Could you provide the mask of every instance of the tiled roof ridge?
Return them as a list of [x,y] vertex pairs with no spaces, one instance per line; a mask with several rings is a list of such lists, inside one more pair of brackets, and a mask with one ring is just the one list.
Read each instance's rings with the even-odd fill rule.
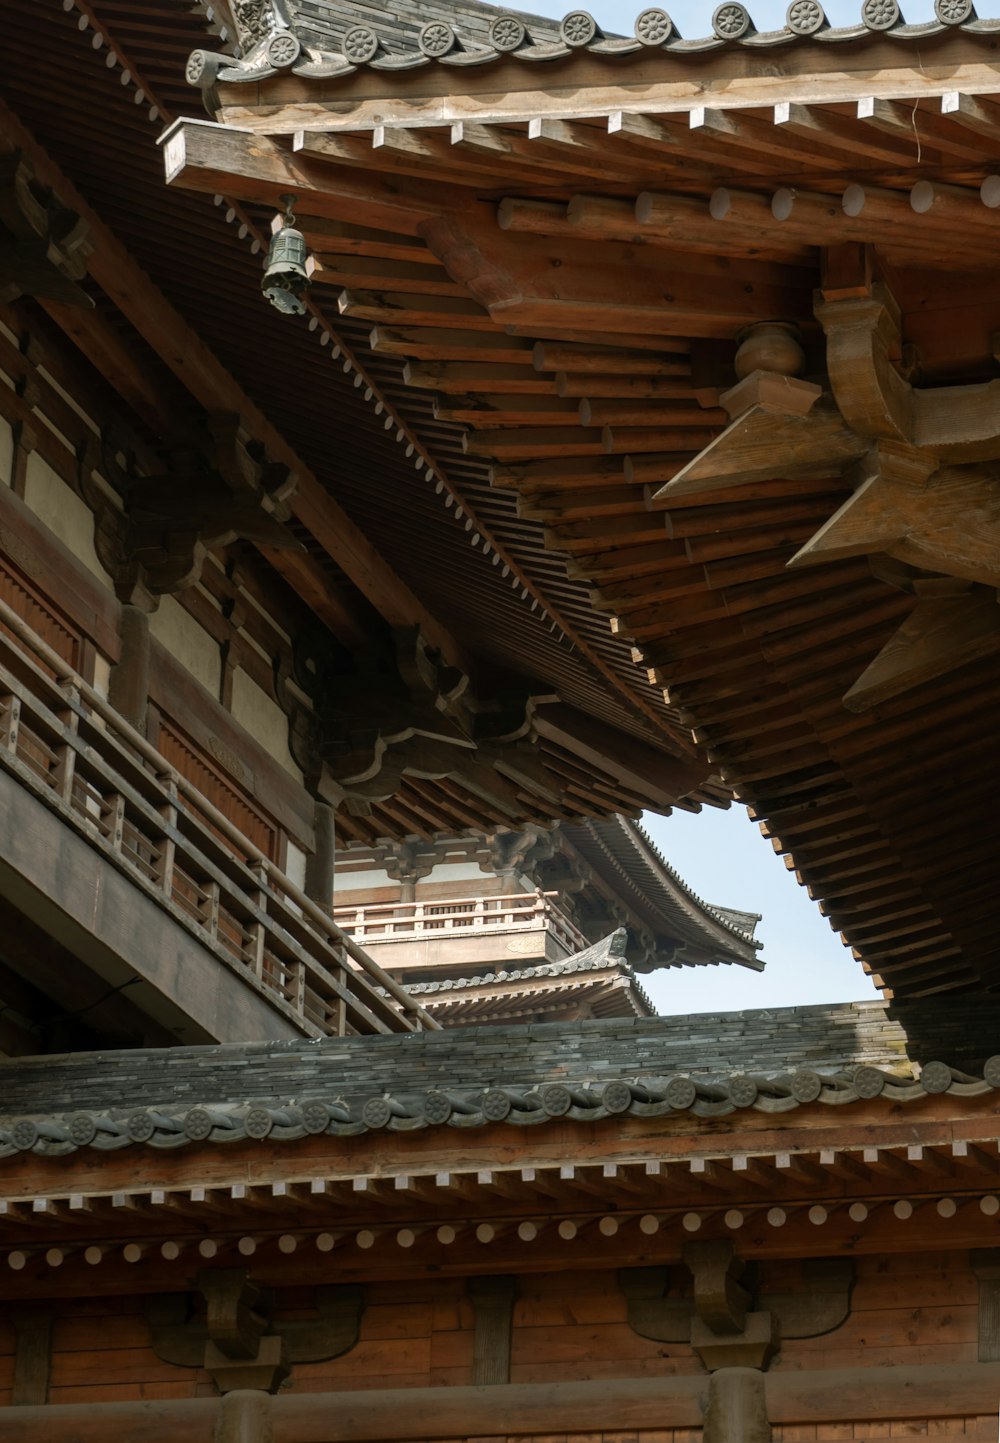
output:
[[182,1112],[145,1109],[19,1117],[0,1127],[0,1159],[28,1150],[59,1157],[89,1147],[102,1152],[140,1143],[167,1150],[190,1142],[293,1141],[312,1135],[354,1136],[369,1131],[416,1131],[431,1126],[479,1127],[499,1122],[534,1126],[556,1118],[592,1123],[614,1116],[659,1117],[681,1112],[717,1119],[745,1109],[779,1114],[816,1102],[838,1106],[882,1097],[892,1106],[942,1094],[980,1096],[1000,1088],[1000,1055],[986,1061],[983,1078],[972,1078],[939,1061],[921,1067],[919,1078],[903,1078],[868,1064],[829,1073],[810,1069],[763,1075],[737,1073],[710,1079],[679,1073],[660,1079],[629,1080],[626,1076],[593,1083],[553,1083],[534,1088],[496,1086],[487,1089],[381,1093],[359,1104],[339,1097],[317,1097],[274,1105],[194,1106]]
[[331,78],[365,68],[404,71],[434,62],[452,66],[475,66],[502,59],[542,62],[564,58],[578,51],[611,57],[658,50],[695,57],[731,44],[750,49],[769,49],[792,42],[847,43],[875,34],[919,42],[956,28],[973,35],[993,36],[1000,32],[1000,20],[978,19],[972,0],[935,0],[935,20],[908,25],[896,0],[861,0],[859,25],[831,27],[819,0],[791,0],[783,27],[759,33],[748,8],[739,0],[723,0],[712,13],[710,35],[684,40],[667,10],[657,7],[644,8],[636,18],[632,37],[608,36],[587,10],[569,10],[553,35],[553,21],[468,0],[440,7],[419,27],[399,16],[380,16],[366,5],[363,24],[351,5],[332,0],[282,0],[280,8],[267,0],[254,7],[256,23],[252,32],[236,24],[244,52],[238,58],[194,52],[186,72],[191,83],[208,89],[216,80],[256,82],[287,69],[306,78]]
[[963,995],[906,1009],[906,1032],[888,1004],[872,1001],[686,1016],[475,1026],[431,1033],[172,1048],[14,1059],[0,1063],[0,1158],[33,1148],[57,1156],[85,1147],[107,1150],[144,1142],[156,1147],[264,1138],[290,1142],[314,1133],[351,1136],[371,1130],[410,1131],[436,1126],[536,1125],[556,1117],[591,1123],[622,1114],[642,1118],[684,1113],[719,1119],[744,1108],[776,1115],[813,1103],[840,1106],[884,1097],[890,1107],[943,1093],[972,1098],[1000,1089],[1000,1055],[993,1054],[1000,1025],[1000,997]]
[[[624,944],[627,937],[626,929],[620,928],[591,946],[560,961],[538,964],[521,968],[503,968],[484,974],[465,976],[418,983],[406,983],[408,994],[417,995],[476,987],[486,983],[525,980],[535,977],[556,976],[589,971],[617,964],[622,972],[631,977],[632,969],[624,954]],[[620,940],[620,951],[608,946]]]
[[626,955],[627,929],[619,928],[593,945],[563,960],[526,967],[420,983],[407,983],[407,991],[412,995],[439,997],[493,983],[505,984],[542,978],[581,975],[614,967],[628,983],[642,1009],[650,1016],[657,1016],[657,1008],[638,980]]

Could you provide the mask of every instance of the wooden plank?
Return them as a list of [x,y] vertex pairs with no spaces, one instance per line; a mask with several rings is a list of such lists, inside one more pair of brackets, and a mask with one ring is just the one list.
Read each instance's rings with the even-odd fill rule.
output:
[[27,1308],[11,1314],[15,1337],[13,1382],[10,1401],[12,1406],[43,1405],[47,1403],[51,1368],[51,1355],[52,1315],[48,1312]]

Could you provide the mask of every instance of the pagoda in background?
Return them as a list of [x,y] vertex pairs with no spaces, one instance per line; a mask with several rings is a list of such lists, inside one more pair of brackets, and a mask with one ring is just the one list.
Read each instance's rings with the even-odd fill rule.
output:
[[639,824],[621,815],[546,829],[535,827],[347,848],[338,854],[334,917],[442,1026],[616,1017],[653,1016],[657,1011],[636,977],[661,968],[729,964],[763,970],[754,931],[760,915],[711,905],[698,898],[660,853]]

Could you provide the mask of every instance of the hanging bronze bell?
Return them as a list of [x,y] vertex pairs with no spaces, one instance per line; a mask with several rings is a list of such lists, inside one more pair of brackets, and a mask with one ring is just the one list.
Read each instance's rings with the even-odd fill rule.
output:
[[268,248],[262,285],[263,295],[277,308],[285,314],[302,314],[306,311],[303,296],[309,285],[310,268],[305,236],[294,226],[294,219],[289,208],[280,227],[274,231]]

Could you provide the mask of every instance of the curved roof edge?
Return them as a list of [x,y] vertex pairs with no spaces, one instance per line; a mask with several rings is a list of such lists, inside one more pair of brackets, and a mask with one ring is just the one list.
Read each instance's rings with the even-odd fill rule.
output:
[[563,824],[562,830],[584,856],[604,872],[610,863],[619,881],[623,881],[652,921],[710,954],[710,962],[733,963],[761,972],[765,964],[757,955],[763,944],[753,936],[760,914],[711,905],[699,897],[661,853],[641,825],[623,816],[595,819],[577,824]]

